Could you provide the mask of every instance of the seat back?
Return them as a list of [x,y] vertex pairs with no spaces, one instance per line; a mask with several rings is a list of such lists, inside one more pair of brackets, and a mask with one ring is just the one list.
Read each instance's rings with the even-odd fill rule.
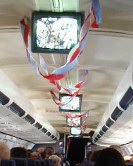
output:
[[16,166],[28,166],[28,164],[27,159],[23,158],[13,158],[13,159],[15,162]]
[[41,164],[40,160],[35,160],[36,166],[41,166]]
[[36,163],[34,159],[28,158],[27,160],[28,166],[36,166]]
[[15,166],[15,161],[14,160],[10,160],[4,159],[5,160],[1,160],[1,166]]
[[41,166],[47,166],[45,160],[40,160],[40,162]]
[[133,162],[129,162],[128,161],[127,166],[133,166]]
[[53,166],[53,160],[51,159],[46,159],[45,161],[47,166]]

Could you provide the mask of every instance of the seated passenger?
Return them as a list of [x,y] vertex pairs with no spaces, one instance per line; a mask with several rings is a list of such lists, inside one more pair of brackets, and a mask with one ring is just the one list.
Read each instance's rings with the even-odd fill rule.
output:
[[90,165],[94,165],[94,164],[98,158],[101,152],[101,150],[97,150],[95,151],[94,151],[90,154],[89,159],[89,163]]
[[31,153],[33,153],[33,150],[29,149],[27,150],[28,154],[28,158],[31,158]]
[[60,166],[61,164],[61,158],[56,155],[52,155],[48,158],[51,159],[52,159],[53,163],[53,166]]
[[120,153],[115,149],[111,148],[107,148],[102,150],[101,151],[98,158],[97,159],[95,164],[93,165],[96,166],[126,166],[126,164],[121,154],[122,153]]
[[40,159],[40,154],[37,152],[32,152],[30,157],[34,159]]
[[122,151],[120,146],[118,145],[112,145],[109,147],[115,149],[122,154]]
[[63,159],[61,157],[61,166],[70,166],[69,160],[68,162],[65,156]]
[[10,150],[6,144],[2,143],[0,143],[0,163],[2,159],[10,159]]
[[52,147],[47,147],[46,150],[46,159],[47,159],[52,155],[54,155],[54,148]]
[[14,158],[28,158],[28,153],[26,149],[22,147],[15,147],[11,149],[11,157]]
[[41,147],[36,150],[39,154],[40,155],[40,159],[45,159],[46,157],[46,152],[44,147]]

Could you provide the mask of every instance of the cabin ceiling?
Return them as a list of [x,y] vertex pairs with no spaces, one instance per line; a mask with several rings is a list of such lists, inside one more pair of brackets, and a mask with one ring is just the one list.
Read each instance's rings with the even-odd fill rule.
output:
[[[69,73],[69,77],[62,81],[63,86],[67,86],[66,82],[74,84],[80,80],[82,70],[87,69],[88,71],[87,81],[81,91],[83,95],[82,112],[88,112],[89,117],[87,123],[88,127],[85,131],[85,133],[89,133],[92,129],[94,132],[96,128],[120,81],[132,58],[133,28],[133,1],[129,0],[101,0],[101,7],[103,18],[103,22],[98,30],[91,29],[88,42],[79,60],[77,67]],[[31,17],[31,13],[35,10],[58,11],[84,11],[86,15],[91,2],[87,0],[29,0],[0,0],[0,68],[16,85],[20,89],[33,105],[36,110],[44,116],[58,132],[68,133],[69,129],[66,125],[66,118],[65,114],[58,111],[58,106],[52,101],[50,93],[51,87],[47,80],[45,80],[35,74],[31,66],[28,62],[25,51],[24,45],[20,31],[19,21],[25,16]],[[49,70],[51,70],[64,64],[67,55],[60,55],[42,54],[47,63]]]

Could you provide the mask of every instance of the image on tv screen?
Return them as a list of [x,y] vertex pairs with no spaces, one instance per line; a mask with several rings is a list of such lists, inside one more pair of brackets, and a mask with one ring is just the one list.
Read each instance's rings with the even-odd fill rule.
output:
[[81,125],[81,118],[79,117],[67,117],[67,126],[72,127],[72,126],[77,127]]
[[68,95],[64,95],[62,94],[61,93],[60,98],[61,103],[67,103],[59,107],[60,111],[61,111],[72,112],[70,111],[75,112],[80,112],[81,110],[81,95],[75,96],[77,97],[72,98]]
[[32,16],[31,33],[31,44],[32,52],[38,52],[63,53],[69,53],[70,49],[71,49],[78,43],[79,39],[80,31],[82,25],[83,16],[81,13],[71,12],[33,12]]
[[78,135],[81,135],[81,128],[79,127],[71,127],[70,132],[71,135],[76,135],[74,136]]
[[37,24],[36,33],[37,39],[36,41],[37,47],[43,48],[56,49],[69,49],[76,45],[78,39],[77,38],[77,20],[73,18],[55,18],[49,17],[47,18],[41,18],[37,20]]

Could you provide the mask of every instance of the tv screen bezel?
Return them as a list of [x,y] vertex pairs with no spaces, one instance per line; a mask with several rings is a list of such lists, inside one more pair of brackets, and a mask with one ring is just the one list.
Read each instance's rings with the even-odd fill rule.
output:
[[77,20],[78,28],[77,35],[78,39],[77,44],[79,41],[80,31],[83,23],[83,19],[84,17],[83,13],[79,12],[53,12],[39,11],[35,11],[32,13],[31,26],[31,51],[34,53],[55,53],[64,54],[68,54],[72,48],[68,49],[55,49],[45,48],[41,48],[37,47],[35,40],[36,42],[36,32],[35,34],[36,28],[36,23],[37,19],[41,18],[54,17],[67,17],[76,18]]
[[[71,127],[70,130],[70,135],[73,136],[81,136],[82,134],[82,132],[81,127]],[[72,130],[71,132],[72,128],[80,128],[80,134],[72,134]]]
[[[80,122],[79,125],[69,125],[68,122],[69,117],[66,116],[66,121],[67,127],[80,127],[82,123],[82,118],[80,117],[77,118],[80,118]],[[72,117],[71,117],[73,119],[77,117]]]
[[[80,105],[78,110],[62,109],[60,105],[59,107],[59,111],[64,112],[74,112],[72,113],[76,112],[80,113],[81,112],[82,98],[82,94],[80,94],[75,97],[79,97],[79,105]],[[72,96],[68,94],[65,94],[59,93],[59,99],[61,102],[61,98],[64,96]]]

